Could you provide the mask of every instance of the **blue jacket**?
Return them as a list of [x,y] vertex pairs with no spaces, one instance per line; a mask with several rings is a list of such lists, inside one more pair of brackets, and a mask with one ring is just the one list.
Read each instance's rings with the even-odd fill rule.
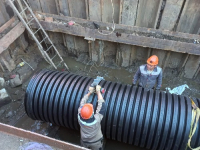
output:
[[162,68],[161,68],[157,66],[155,67],[153,71],[149,74],[147,69],[147,65],[141,65],[134,76],[133,80],[133,84],[136,84],[139,79],[139,86],[141,86],[148,89],[152,89],[156,83],[157,81],[156,89],[160,89],[162,84]]

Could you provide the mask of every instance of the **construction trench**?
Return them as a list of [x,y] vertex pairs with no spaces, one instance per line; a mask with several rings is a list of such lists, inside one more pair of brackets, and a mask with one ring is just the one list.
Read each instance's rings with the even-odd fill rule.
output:
[[[99,0],[95,1],[91,0],[80,1],[76,0],[32,0],[27,1],[31,9],[50,38],[44,39],[44,34],[28,9],[24,10],[23,0],[15,0],[14,5],[21,12],[21,16],[27,23],[35,35],[35,40],[8,0],[1,0],[0,5],[0,88],[6,90],[7,95],[0,94],[0,114],[1,118],[0,131],[0,144],[3,149],[18,149],[32,141],[48,144],[54,149],[81,149],[76,113],[80,99],[86,92],[93,79],[100,75],[106,79],[100,83],[106,90],[104,97],[106,101],[107,109],[105,117],[102,123],[102,130],[107,141],[104,149],[136,149],[140,150],[151,149],[169,149],[180,150],[185,149],[188,141],[192,117],[191,97],[198,107],[200,104],[199,84],[200,80],[199,52],[200,44],[200,3],[196,0],[138,0],[134,1],[128,0]],[[150,91],[132,86],[132,79],[139,66],[146,63],[146,59],[153,54],[159,56],[159,65],[163,70],[163,82],[161,91]],[[187,83],[189,87],[179,96],[166,93],[166,87],[173,88]],[[191,148],[200,146],[199,121],[191,142]],[[51,46],[55,45],[60,56],[53,59],[54,66],[42,51],[40,45],[45,49],[51,58],[57,53]],[[44,107],[43,103],[51,106],[58,105],[60,101],[66,105],[67,109],[61,110],[55,107]],[[66,97],[62,99],[58,98],[60,93],[65,93]],[[94,97],[92,103],[96,106],[96,101]],[[44,73],[43,80],[39,76]],[[62,80],[66,85],[60,84]],[[60,87],[65,87],[64,92]],[[38,44],[37,39],[42,42]],[[13,144],[4,144],[8,142]]]

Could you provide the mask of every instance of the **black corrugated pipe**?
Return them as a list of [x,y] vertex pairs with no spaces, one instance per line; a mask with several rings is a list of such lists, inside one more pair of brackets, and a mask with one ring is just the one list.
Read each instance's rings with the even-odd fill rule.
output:
[[[133,86],[110,82],[105,80],[100,82],[100,85],[106,89],[106,91],[103,95],[106,103],[106,110],[105,115],[102,121],[102,128],[104,136],[111,139],[120,141],[153,150],[184,150],[187,144],[192,116],[192,108],[190,98],[152,90],[148,91],[140,87],[140,88]],[[49,122],[62,126],[78,130],[79,126],[77,120],[77,112],[81,98],[88,92],[88,88],[93,81],[92,78],[82,76],[69,73],[54,71],[44,70],[33,76],[26,90],[25,105],[26,113],[33,119]],[[193,136],[191,146],[196,147],[200,145],[200,130],[198,125],[195,135]],[[96,93],[92,100],[94,107],[97,107],[97,99]],[[200,106],[200,99],[194,99],[195,103]]]

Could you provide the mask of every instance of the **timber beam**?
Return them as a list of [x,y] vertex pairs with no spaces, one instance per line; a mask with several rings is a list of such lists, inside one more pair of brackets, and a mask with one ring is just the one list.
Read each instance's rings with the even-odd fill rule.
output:
[[2,33],[13,24],[16,20],[16,19],[17,18],[13,17],[3,25],[0,27],[0,35]]
[[[53,32],[59,32],[82,37],[91,38],[107,41],[127,44],[158,49],[171,51],[191,54],[200,55],[200,44],[195,44],[194,41],[200,39],[199,35],[183,33],[149,28],[140,27],[134,26],[130,26],[119,24],[115,24],[115,29],[112,33],[111,27],[114,25],[111,23],[103,22],[87,20],[78,18],[64,16],[60,16],[46,13],[36,12],[36,16],[41,16],[38,18],[40,22],[45,30]],[[44,17],[53,17],[53,22],[44,21]],[[76,23],[70,27],[68,24],[69,21],[73,21]],[[33,22],[32,27],[34,28],[38,28],[37,24]],[[110,29],[109,31],[107,30],[108,26]]]
[[22,129],[18,128],[8,125],[1,123],[0,124],[0,133],[2,132],[9,135],[12,135],[20,139],[23,138],[34,141],[47,144],[56,148],[63,149],[68,150],[66,149],[75,150],[88,150],[87,148],[81,147],[80,146],[69,143],[62,141],[51,138],[37,133],[32,132]]
[[0,39],[0,54],[5,50],[19,37],[25,30],[25,29],[24,25],[20,22],[18,24],[5,35]]

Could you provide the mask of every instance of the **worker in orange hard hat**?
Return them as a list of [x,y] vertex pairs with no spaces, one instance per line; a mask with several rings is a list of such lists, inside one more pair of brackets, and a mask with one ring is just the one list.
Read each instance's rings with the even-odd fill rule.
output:
[[[102,87],[98,85],[95,87],[89,87],[89,91],[82,99],[80,103],[80,106],[78,110],[78,121],[80,126],[81,140],[81,145],[84,147],[94,150],[98,150],[103,149],[103,135],[101,129],[101,121],[103,117],[105,109],[105,103],[102,95],[100,90],[101,88]],[[98,98],[98,105],[96,110],[94,114],[94,109],[92,104],[88,103],[86,103],[89,98],[90,95],[95,92],[95,90]]]
[[[161,69],[158,65],[157,67],[159,61],[158,57],[155,55],[153,55],[147,59],[147,64],[143,65],[140,66],[133,78],[133,85],[137,85],[136,84],[139,79],[139,81],[138,85],[144,88],[151,89],[155,87],[156,90],[159,90],[161,88],[162,80],[162,67]],[[157,84],[155,83],[157,82]],[[155,85],[156,84],[156,87]]]

